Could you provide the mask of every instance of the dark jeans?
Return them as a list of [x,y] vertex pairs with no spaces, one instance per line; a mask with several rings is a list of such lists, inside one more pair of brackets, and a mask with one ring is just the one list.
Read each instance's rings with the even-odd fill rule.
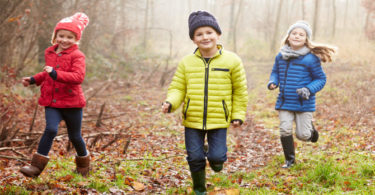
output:
[[46,127],[43,135],[40,141],[37,152],[40,154],[47,156],[52,146],[53,140],[56,136],[58,131],[58,127],[61,120],[64,120],[66,124],[69,138],[76,150],[78,156],[86,156],[87,154],[86,146],[84,140],[82,139],[81,132],[82,112],[82,108],[59,108],[45,107],[45,111]]
[[[226,156],[227,150],[226,140],[227,128],[211,130],[201,130],[189,128],[185,127],[185,144],[187,152],[187,159],[191,172],[197,172],[201,170],[205,169],[206,163],[206,156],[210,163],[216,164],[220,164],[224,163],[227,159],[227,154]],[[204,141],[207,133],[208,149],[207,153],[204,150]]]

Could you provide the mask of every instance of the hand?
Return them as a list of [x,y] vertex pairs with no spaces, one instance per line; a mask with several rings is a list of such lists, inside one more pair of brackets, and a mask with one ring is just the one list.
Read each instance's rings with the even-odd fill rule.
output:
[[277,86],[273,83],[272,82],[269,86],[270,91],[271,90],[274,90]]
[[232,126],[235,128],[237,128],[241,126],[241,124],[239,120],[235,120],[232,122]]
[[297,89],[296,92],[297,94],[303,98],[303,99],[308,100],[310,95],[310,90],[308,88],[304,87],[303,88]]
[[47,72],[47,73],[51,73],[53,71],[53,67],[49,66],[45,66],[43,70]]
[[171,105],[171,104],[167,102],[163,102],[162,107],[162,112],[164,113],[168,113],[169,109]]
[[24,87],[28,87],[30,85],[31,77],[23,77],[22,79],[22,83]]

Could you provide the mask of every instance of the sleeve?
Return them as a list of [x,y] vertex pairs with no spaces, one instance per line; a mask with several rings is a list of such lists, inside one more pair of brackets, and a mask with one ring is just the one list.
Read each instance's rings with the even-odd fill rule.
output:
[[81,55],[77,56],[73,56],[72,59],[72,67],[71,71],[68,72],[64,71],[56,70],[57,76],[56,81],[69,84],[80,84],[83,82],[85,75],[85,57],[84,55]]
[[241,62],[236,66],[235,66],[232,72],[232,90],[233,88],[232,96],[232,120],[239,119],[237,120],[245,121],[246,114],[248,101],[248,97],[247,84],[246,75],[242,62]]
[[38,73],[35,75],[33,77],[35,81],[35,84],[38,86],[42,84],[42,83],[46,78],[47,75],[48,77],[48,73],[46,72],[42,72]]
[[278,59],[276,56],[275,60],[272,70],[269,81],[267,85],[268,90],[269,88],[269,87],[272,83],[276,85],[278,88],[279,84],[279,72]]
[[168,92],[166,102],[170,103],[171,105],[171,112],[175,111],[181,104],[185,97],[186,93],[186,88],[185,71],[184,64],[181,62],[180,62],[174,75],[171,83],[168,89]]
[[320,61],[316,61],[318,62],[313,63],[310,68],[311,74],[313,79],[311,83],[309,83],[306,87],[309,89],[312,94],[314,94],[322,90],[325,85],[326,81],[326,75],[322,69]]

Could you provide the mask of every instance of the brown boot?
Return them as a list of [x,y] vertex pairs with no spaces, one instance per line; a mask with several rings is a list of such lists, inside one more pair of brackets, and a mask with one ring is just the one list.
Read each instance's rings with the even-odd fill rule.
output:
[[49,160],[49,157],[36,153],[32,156],[31,165],[28,165],[21,168],[20,171],[23,174],[27,177],[38,177],[44,169],[47,164]]
[[76,171],[80,174],[84,176],[87,176],[90,170],[90,155],[88,154],[85,156],[76,156],[75,163],[76,161]]

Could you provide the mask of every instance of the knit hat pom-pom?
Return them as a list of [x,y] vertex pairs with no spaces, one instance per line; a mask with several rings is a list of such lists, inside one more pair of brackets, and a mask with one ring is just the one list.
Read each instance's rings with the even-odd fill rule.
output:
[[89,19],[87,15],[81,12],[79,12],[75,13],[72,17],[74,19],[78,20],[83,26],[84,29],[88,24],[89,22]]

